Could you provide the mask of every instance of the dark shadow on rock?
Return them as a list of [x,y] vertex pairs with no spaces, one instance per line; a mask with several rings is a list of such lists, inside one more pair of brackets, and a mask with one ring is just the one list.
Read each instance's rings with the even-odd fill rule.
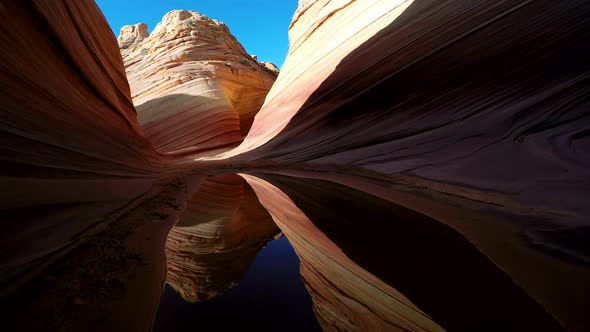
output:
[[575,264],[581,264],[586,266],[590,266],[590,226],[584,226],[580,227],[563,228],[551,229],[531,229],[524,232],[523,237],[532,247]]

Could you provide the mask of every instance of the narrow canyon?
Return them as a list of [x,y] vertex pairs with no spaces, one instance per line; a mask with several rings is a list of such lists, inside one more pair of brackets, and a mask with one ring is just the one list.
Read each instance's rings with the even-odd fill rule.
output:
[[[225,23],[193,10],[177,9],[165,14],[155,27],[131,21],[115,35],[94,0],[3,0],[0,4],[0,206],[5,220],[0,239],[0,296],[6,331],[166,331],[189,327],[204,330],[235,330],[262,312],[268,331],[590,331],[590,43],[590,1],[535,0],[300,0],[289,28],[289,51],[281,67],[247,52]],[[294,272],[276,272],[288,263]],[[255,300],[239,298],[251,293]]]

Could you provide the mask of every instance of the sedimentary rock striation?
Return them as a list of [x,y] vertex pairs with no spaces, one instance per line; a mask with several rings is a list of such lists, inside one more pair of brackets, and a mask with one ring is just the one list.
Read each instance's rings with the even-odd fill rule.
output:
[[0,282],[27,269],[29,265],[66,246],[82,231],[103,218],[106,214],[149,189],[157,171],[158,156],[147,141],[142,137],[116,41],[96,4],[91,1],[64,1],[8,0],[0,5],[0,93],[0,150],[2,174],[0,181],[0,207],[5,217],[14,220],[0,238],[2,249],[0,255]]
[[139,43],[145,39],[149,36],[148,29],[147,25],[143,23],[139,23],[134,25],[128,25],[121,28],[120,34],[117,39],[119,47],[123,50],[134,46]]
[[205,180],[191,198],[177,225],[172,229],[168,237],[166,248],[168,263],[168,271],[167,282],[188,301],[195,302],[210,299],[238,284],[262,247],[278,233],[278,229],[268,212],[260,205],[255,194],[243,178],[236,175],[211,177]]
[[284,163],[304,162],[362,167],[387,174],[404,173],[441,182],[507,194],[522,203],[590,213],[584,201],[590,194],[590,91],[589,86],[590,68],[588,42],[590,5],[589,1],[504,1],[500,2],[455,0],[434,1],[388,0],[351,1],[301,0],[290,28],[290,50],[280,74],[255,120],[248,136],[238,148],[219,158],[240,155],[235,159],[250,160],[269,159]]
[[140,123],[148,140],[161,152],[191,152],[231,146],[240,143],[249,130],[255,115],[259,110],[276,77],[275,67],[260,63],[251,57],[223,23],[193,11],[175,10],[165,15],[148,37],[146,24],[122,27],[119,42],[131,89],[133,101],[137,108]]

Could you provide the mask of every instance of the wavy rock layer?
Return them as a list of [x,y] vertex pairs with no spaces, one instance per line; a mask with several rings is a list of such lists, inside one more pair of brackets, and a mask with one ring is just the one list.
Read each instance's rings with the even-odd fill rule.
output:
[[217,296],[227,289],[238,284],[262,247],[278,233],[278,229],[268,212],[260,205],[255,194],[243,178],[236,175],[209,177],[191,198],[183,215],[169,234],[166,246],[168,262],[168,271],[167,282],[187,300],[193,302],[206,300]]
[[240,147],[222,157],[246,153],[238,157],[245,160],[270,159],[283,162],[307,162],[358,166],[390,174],[404,172],[439,181],[507,193],[528,204],[577,210],[590,215],[583,198],[590,195],[590,120],[589,57],[590,1],[508,1],[434,0],[399,1],[383,0],[351,1],[302,0],[290,29],[290,50],[285,64],[248,136]]
[[155,172],[156,153],[141,136],[117,44],[102,14],[93,1],[62,1],[10,0],[0,4],[0,93],[0,161],[2,172],[0,179],[0,210],[14,221],[1,237],[0,269],[1,281],[27,268],[29,264],[67,245],[76,235],[111,211],[144,192],[151,186]]
[[238,144],[248,132],[252,123],[276,77],[276,73],[252,58],[230,32],[224,24],[192,11],[176,10],[168,13],[148,37],[146,24],[122,27],[119,40],[134,103],[137,107],[140,123],[148,140],[161,152],[184,152],[210,149]]

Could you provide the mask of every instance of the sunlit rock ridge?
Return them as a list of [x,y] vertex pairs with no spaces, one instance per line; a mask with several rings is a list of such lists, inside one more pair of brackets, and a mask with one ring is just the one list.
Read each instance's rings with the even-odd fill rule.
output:
[[137,108],[139,120],[146,137],[158,151],[172,153],[200,151],[231,146],[240,143],[249,130],[255,115],[259,110],[276,77],[276,72],[251,57],[223,23],[193,11],[175,10],[167,13],[149,36],[145,23],[123,27],[118,38],[134,103]]
[[[472,1],[310,0],[301,1],[290,28],[290,48],[285,64],[244,142],[236,149],[220,156],[248,161],[269,160],[285,163],[302,162],[360,167],[387,174],[406,174],[446,184],[438,188],[458,194],[468,188],[478,188],[483,193],[501,194],[532,206],[589,211],[584,197],[590,196],[590,109],[588,81],[590,70],[588,45],[589,1]],[[493,201],[498,198],[477,194],[472,199]]]

